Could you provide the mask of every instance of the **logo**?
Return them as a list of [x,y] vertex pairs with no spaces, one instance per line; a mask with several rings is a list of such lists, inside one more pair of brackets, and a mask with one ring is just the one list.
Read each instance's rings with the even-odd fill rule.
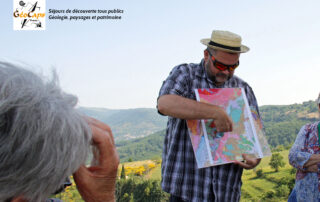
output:
[[45,0],[14,0],[13,11],[13,29],[16,30],[45,30]]

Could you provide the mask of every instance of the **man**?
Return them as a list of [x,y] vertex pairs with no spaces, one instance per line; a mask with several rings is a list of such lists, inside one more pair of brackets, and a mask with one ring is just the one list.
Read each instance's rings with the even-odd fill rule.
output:
[[[56,74],[51,82],[46,82],[32,72],[8,63],[0,62],[0,189],[0,201],[23,202],[44,202],[51,194],[60,189],[67,177],[74,173],[74,179],[81,195],[85,201],[115,201],[115,182],[119,160],[117,155],[111,130],[107,125],[97,120],[80,115],[74,108],[78,99],[72,95],[64,93],[57,85]],[[84,166],[90,147],[91,143],[97,148],[96,159],[98,163],[90,167]]]
[[162,162],[162,186],[163,190],[171,194],[170,201],[205,201],[232,202],[240,200],[241,178],[243,168],[247,169],[251,169],[258,165],[261,159],[252,159],[243,154],[244,162],[240,162],[200,169],[197,168],[195,159],[185,120],[190,119],[213,119],[217,128],[218,132],[225,132],[232,131],[232,121],[223,109],[218,106],[197,102],[195,96],[194,89],[199,88],[216,88],[239,87],[244,88],[250,106],[255,108],[258,111],[257,101],[251,88],[248,84],[236,76],[234,76],[234,70],[238,67],[240,54],[247,52],[249,48],[241,44],[241,37],[233,33],[226,31],[216,31],[212,32],[211,39],[204,39],[200,42],[208,47],[204,52],[204,59],[198,64],[184,64],[176,66],[172,71],[161,87],[158,99],[158,109],[161,114],[168,115],[167,133],[165,138]]

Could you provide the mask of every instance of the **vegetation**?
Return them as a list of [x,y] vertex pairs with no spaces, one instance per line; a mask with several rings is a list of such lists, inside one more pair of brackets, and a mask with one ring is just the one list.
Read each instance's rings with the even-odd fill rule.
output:
[[[250,170],[244,170],[242,177],[243,183],[241,193],[241,202],[259,201],[264,202],[282,202],[287,201],[288,196],[293,188],[295,181],[295,170],[288,163],[288,150],[285,150],[278,153],[277,154],[283,157],[284,167],[280,167],[278,172],[275,172],[273,168],[269,166],[272,157],[264,157],[256,169]],[[119,179],[116,185],[116,200],[122,202],[146,202],[152,201],[159,202],[168,201],[169,195],[161,190],[160,181],[161,176],[160,161],[156,161],[146,160],[147,161],[142,161],[127,163],[119,166]],[[74,201],[79,202],[83,201],[76,188],[74,181],[73,185],[69,187],[63,192],[52,197],[61,199],[64,201]],[[126,173],[126,179],[120,178],[123,166]],[[138,170],[142,167],[146,168],[140,175]]]
[[[288,164],[288,151],[295,139],[302,125],[307,123],[316,121],[318,118],[317,106],[314,101],[309,101],[301,104],[286,105],[280,106],[262,106],[260,110],[266,131],[266,136],[273,152],[273,156],[263,158],[260,164],[253,170],[244,170],[242,178],[243,183],[241,200],[242,202],[253,201],[287,201],[288,196],[294,186],[296,170]],[[144,137],[126,141],[123,137],[116,138],[116,145],[120,156],[121,162],[127,162],[119,167],[119,178],[116,193],[117,201],[167,201],[168,195],[161,190],[160,186],[161,172],[160,161],[165,131],[163,130]],[[145,131],[139,131],[138,127],[132,127],[132,123],[143,122],[144,112],[140,111],[139,117],[134,116],[133,110],[127,114],[125,110],[115,110],[110,112],[110,117],[114,117],[113,122],[106,121],[114,128],[110,123],[119,126],[122,124],[126,125],[125,121],[117,125],[116,121],[117,117],[126,116],[131,113],[130,118],[131,123],[126,127],[130,134],[139,134],[133,137],[145,136]],[[81,201],[80,197],[74,185],[67,188],[66,191],[55,196],[66,201]],[[150,113],[148,117],[153,120],[155,125],[156,119],[152,119]],[[153,159],[146,161],[136,161],[139,160],[146,160]],[[162,121],[166,122],[165,117]],[[157,116],[155,109],[154,113]]]
[[155,159],[160,159],[161,154],[163,145],[163,142],[165,134],[165,130],[164,130],[157,132],[144,138],[135,139],[130,141],[123,141],[116,143],[117,149],[121,162],[129,162],[129,160],[134,161],[140,160]]
[[263,169],[261,168],[257,170],[256,173],[257,177],[260,178],[264,177]]
[[127,140],[144,137],[161,130],[165,128],[167,120],[167,116],[160,116],[156,109],[147,108],[127,109],[117,110],[98,108],[87,108],[81,107],[77,109],[86,115],[94,117],[108,124],[112,129],[116,142],[124,140]]
[[[264,106],[260,107],[260,111],[265,128],[266,136],[269,144],[273,151],[281,151],[290,148],[294,141],[298,132],[303,125],[307,123],[316,121],[318,118],[318,111],[316,103],[313,101],[309,101],[301,104],[270,106]],[[130,158],[135,161],[140,160],[153,159],[160,158],[162,150],[165,133],[165,129],[143,138],[138,138],[133,140],[121,141],[117,141],[116,145],[120,156],[121,162],[126,162]]]
[[156,180],[147,180],[140,178],[134,177],[126,180],[122,180],[122,179],[117,181],[116,197],[116,201],[121,202],[129,202],[133,201],[142,202],[161,202],[168,201],[169,195],[162,191],[160,184],[160,181]]
[[276,173],[277,172],[279,171],[279,167],[284,167],[285,165],[284,160],[283,162],[283,157],[278,153],[273,153],[270,161],[269,164],[271,167],[271,168],[275,169]]
[[125,167],[124,169],[124,164],[122,164],[121,172],[120,179],[125,179],[126,178]]
[[264,123],[265,128],[266,132],[266,136],[271,147],[274,148],[279,145],[283,145],[285,147],[290,147],[294,141],[298,132],[299,132],[300,128],[307,123],[316,121],[318,118],[318,111],[316,103],[313,101],[308,101],[301,104],[286,105],[278,106],[264,106],[260,107],[261,116]]
[[242,189],[242,193],[241,202],[254,201],[265,201],[267,202],[272,201],[276,202],[287,201],[289,195],[294,186],[295,182],[295,171],[293,174],[292,169],[288,162],[288,156],[289,150],[278,152],[276,156],[279,155],[283,158],[282,160],[285,165],[281,168],[279,167],[277,172],[269,165],[272,157],[267,157],[263,158],[261,162],[256,169],[256,173],[254,170],[244,170],[242,178],[243,184]]

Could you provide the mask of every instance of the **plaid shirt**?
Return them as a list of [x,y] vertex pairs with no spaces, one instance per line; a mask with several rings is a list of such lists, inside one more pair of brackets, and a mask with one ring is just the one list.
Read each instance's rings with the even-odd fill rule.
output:
[[[242,182],[241,177],[243,169],[234,163],[217,166],[199,169],[198,170],[192,146],[189,136],[185,120],[172,117],[168,117],[167,127],[162,156],[162,187],[164,191],[189,201],[206,201],[229,202],[239,201]],[[168,94],[173,94],[196,100],[195,96],[194,89],[199,88],[216,88],[239,87],[244,88],[250,106],[255,108],[259,113],[257,102],[251,87],[245,82],[236,76],[234,76],[223,85],[218,87],[207,76],[204,66],[204,60],[199,64],[183,64],[175,67],[163,84],[160,90],[159,97]]]

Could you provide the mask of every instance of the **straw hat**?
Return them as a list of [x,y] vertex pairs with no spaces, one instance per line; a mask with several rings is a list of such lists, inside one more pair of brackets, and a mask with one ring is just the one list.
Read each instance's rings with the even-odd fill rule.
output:
[[212,32],[211,39],[204,39],[200,40],[201,43],[209,47],[220,50],[233,53],[244,53],[250,50],[247,46],[241,44],[242,40],[240,36],[234,33],[227,31],[213,30]]

